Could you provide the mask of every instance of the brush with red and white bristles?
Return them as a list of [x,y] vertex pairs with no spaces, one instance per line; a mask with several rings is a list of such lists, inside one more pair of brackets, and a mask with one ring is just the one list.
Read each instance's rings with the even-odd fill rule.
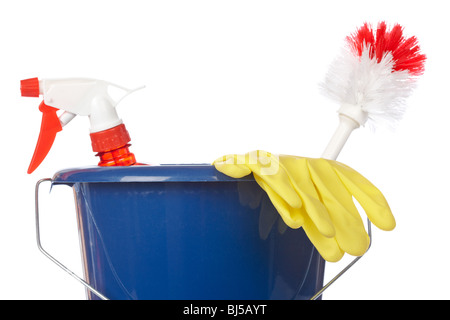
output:
[[[423,74],[426,56],[420,53],[420,49],[416,37],[404,38],[403,29],[399,24],[395,24],[392,29],[388,30],[385,22],[380,22],[375,31],[367,22],[353,34],[346,38],[347,45],[331,66],[321,87],[324,94],[340,104],[339,115],[340,122],[338,127],[322,155],[323,158],[335,160],[353,130],[365,124],[368,120],[375,123],[383,122],[388,124],[392,124],[398,121],[404,113],[406,99],[413,91],[416,78]],[[358,256],[336,276],[314,295],[310,300],[316,300],[322,293],[363,256]],[[372,242],[370,227],[371,223],[368,219],[368,226],[370,242]]]
[[414,88],[416,78],[423,73],[426,56],[420,53],[420,48],[416,37],[405,38],[402,27],[397,23],[389,30],[385,22],[380,22],[375,31],[367,22],[355,32],[346,38],[347,45],[331,66],[321,87],[324,94],[340,104],[339,114],[340,122],[339,126],[321,157],[335,160],[353,130],[363,125],[369,120],[370,122],[392,124],[399,120],[404,113],[405,105],[405,100],[411,93]]

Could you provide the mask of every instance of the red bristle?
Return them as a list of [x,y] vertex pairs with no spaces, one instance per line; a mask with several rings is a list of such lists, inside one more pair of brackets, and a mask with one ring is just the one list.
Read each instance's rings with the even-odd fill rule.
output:
[[397,49],[404,40],[403,33],[403,29],[399,24],[395,24],[391,31],[386,35],[386,40],[387,44],[385,50],[386,48],[386,52],[392,52]]
[[[377,29],[376,34],[375,48],[373,48],[377,62],[379,63],[384,56],[386,51],[386,48],[388,44],[388,42],[386,38],[386,31],[387,27],[385,22],[380,22]],[[371,52],[372,53],[368,56],[372,59],[373,59],[373,53]]]
[[393,58],[395,62],[393,69],[396,71],[407,70],[413,75],[421,75],[424,70],[424,63],[427,57],[423,54],[420,54],[420,48],[417,41],[416,37],[412,37],[405,40],[396,48],[392,52]]
[[347,37],[347,42],[352,50],[357,56],[361,56],[365,48],[373,48],[375,40],[371,26],[366,22],[362,27],[358,29],[356,33]]
[[420,48],[415,36],[405,39],[403,35],[403,27],[396,23],[391,30],[387,30],[387,24],[382,20],[378,25],[374,35],[372,28],[367,22],[361,27],[357,29],[356,33],[351,35],[346,38],[348,44],[351,50],[356,56],[361,57],[362,53],[365,49],[369,50],[369,56],[371,59],[375,58],[379,63],[385,56],[388,52],[392,54],[394,64],[393,71],[407,70],[412,75],[419,75],[423,73],[426,56],[420,53]]

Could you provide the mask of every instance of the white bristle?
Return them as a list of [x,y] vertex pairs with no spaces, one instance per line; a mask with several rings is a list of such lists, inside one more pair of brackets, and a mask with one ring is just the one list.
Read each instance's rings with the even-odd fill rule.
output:
[[369,50],[366,48],[362,53],[361,57],[356,57],[349,49],[343,50],[331,65],[323,83],[320,84],[321,91],[327,96],[341,105],[345,104],[349,104],[361,107],[363,111],[367,112],[369,120],[372,124],[384,124],[390,126],[394,126],[399,119],[401,119],[405,109],[405,100],[412,92],[414,88],[414,81],[409,74],[407,70],[393,72],[393,66],[392,55],[388,52],[379,62],[369,57]]

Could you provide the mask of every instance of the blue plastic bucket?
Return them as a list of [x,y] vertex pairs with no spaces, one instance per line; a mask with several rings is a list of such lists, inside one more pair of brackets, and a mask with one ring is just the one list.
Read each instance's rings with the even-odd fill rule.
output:
[[[54,175],[53,184],[71,185],[74,189],[86,282],[110,299],[148,299],[169,300],[224,299],[228,300],[307,299],[314,295],[323,285],[324,261],[301,229],[293,230],[284,224],[268,198],[251,176],[235,180],[220,173],[212,165],[162,165],[164,166],[97,167],[63,170]],[[89,292],[89,299],[98,299],[95,295]]]

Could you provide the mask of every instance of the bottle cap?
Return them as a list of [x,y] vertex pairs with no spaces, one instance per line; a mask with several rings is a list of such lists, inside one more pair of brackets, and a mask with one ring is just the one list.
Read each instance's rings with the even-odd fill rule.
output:
[[92,144],[92,148],[94,152],[105,152],[116,149],[125,145],[131,141],[128,131],[126,129],[124,123],[109,129],[98,132],[92,133],[90,135]]

